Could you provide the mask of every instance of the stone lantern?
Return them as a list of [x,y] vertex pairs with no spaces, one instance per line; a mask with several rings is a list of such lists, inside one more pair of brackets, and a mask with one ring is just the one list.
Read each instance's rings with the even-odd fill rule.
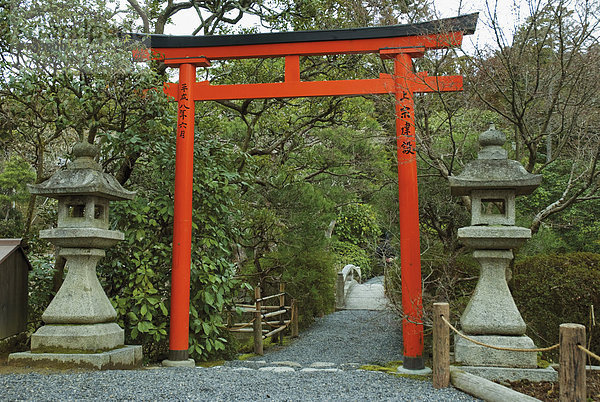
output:
[[46,323],[31,336],[31,352],[17,353],[9,355],[10,362],[43,365],[50,365],[57,363],[103,369],[132,367],[141,363],[142,354],[141,346],[124,346],[124,331],[115,321],[117,316],[96,275],[96,265],[105,254],[105,250],[125,238],[122,232],[109,229],[109,201],[132,199],[136,193],[124,189],[113,177],[102,171],[100,166],[94,159],[98,152],[96,147],[88,143],[79,143],[73,147],[74,161],[65,169],[61,169],[43,183],[29,186],[29,191],[33,194],[58,199],[58,227],[40,231],[40,238],[49,240],[59,248],[59,254],[65,258],[67,274],[61,287],[43,314],[41,319]]
[[[484,343],[508,348],[525,349],[535,348],[533,341],[525,335],[526,326],[515,304],[506,280],[506,273],[513,258],[512,249],[521,245],[532,236],[529,229],[515,226],[515,196],[530,194],[541,184],[542,176],[528,173],[519,162],[507,159],[507,151],[502,148],[507,137],[492,126],[478,138],[481,148],[477,160],[468,163],[461,174],[449,178],[452,195],[470,196],[472,213],[471,226],[458,229],[458,238],[464,244],[474,249],[473,255],[481,265],[481,274],[473,295],[460,320],[462,329],[466,334]],[[487,366],[533,368],[537,367],[537,353],[495,350],[477,345],[462,338],[455,337],[455,362],[470,366]]]

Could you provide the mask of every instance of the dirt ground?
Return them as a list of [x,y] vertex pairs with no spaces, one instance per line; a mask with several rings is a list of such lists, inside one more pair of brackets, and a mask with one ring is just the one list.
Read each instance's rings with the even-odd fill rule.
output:
[[[559,388],[557,382],[541,382],[537,383],[524,380],[522,381],[514,382],[510,382],[508,386],[517,391],[532,396],[543,401],[555,401],[559,400]],[[587,392],[587,396],[588,400],[596,401],[600,401],[600,371],[588,371],[586,376]]]

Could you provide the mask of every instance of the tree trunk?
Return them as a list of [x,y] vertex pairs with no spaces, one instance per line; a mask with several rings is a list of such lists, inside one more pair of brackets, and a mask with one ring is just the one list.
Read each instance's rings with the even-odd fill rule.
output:
[[52,282],[52,291],[55,295],[60,288],[63,282],[64,273],[64,269],[66,264],[66,259],[59,255],[60,248],[57,247],[56,251],[55,268],[53,275]]

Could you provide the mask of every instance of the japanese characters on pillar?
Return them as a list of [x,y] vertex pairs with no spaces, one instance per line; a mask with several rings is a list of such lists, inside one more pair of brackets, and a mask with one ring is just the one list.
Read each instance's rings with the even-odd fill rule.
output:
[[407,89],[401,88],[397,88],[397,94],[396,98],[397,108],[397,142],[399,153],[405,163],[410,163],[411,160],[414,159],[413,155],[416,155],[416,147],[414,123],[414,104],[412,96],[414,96]]
[[171,305],[169,349],[169,361],[188,361],[189,333],[189,305],[191,258],[192,206],[193,171],[194,137],[194,117],[195,107],[192,89],[196,79],[196,65],[186,63],[179,66],[178,116],[176,136],[176,157],[174,207],[174,220]]
[[394,58],[394,72],[396,108],[396,126],[399,194],[399,208],[401,263],[401,273],[402,303],[404,312],[403,325],[403,368],[411,370],[419,370],[424,368],[423,349],[422,297],[418,203],[418,195],[415,128],[414,101],[411,83],[416,79],[413,71],[411,54],[399,53]]
[[[179,87],[178,112],[178,123],[177,127],[178,131],[178,137],[184,140],[188,131],[188,121],[190,117],[190,111],[193,107],[193,104],[190,100],[190,86],[186,83],[182,83]],[[192,106],[189,104],[192,103]]]

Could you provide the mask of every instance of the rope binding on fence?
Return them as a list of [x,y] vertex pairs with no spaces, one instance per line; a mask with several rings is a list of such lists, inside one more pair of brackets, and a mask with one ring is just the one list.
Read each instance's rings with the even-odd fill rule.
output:
[[592,352],[587,349],[581,345],[577,345],[577,347],[591,357],[595,358],[596,360],[600,361],[600,356],[599,356]]
[[238,325],[238,326],[230,328],[230,330],[237,330],[242,329],[248,327],[253,324],[256,319],[257,318],[253,318],[252,320],[247,323],[239,324]]
[[448,325],[450,329],[451,329],[462,338],[467,340],[480,346],[487,347],[493,349],[506,351],[521,352],[544,352],[552,350],[558,348],[560,344],[556,344],[549,347],[543,348],[526,349],[514,348],[503,347],[491,345],[478,341],[462,333],[458,330],[442,315],[440,316],[442,321]]

